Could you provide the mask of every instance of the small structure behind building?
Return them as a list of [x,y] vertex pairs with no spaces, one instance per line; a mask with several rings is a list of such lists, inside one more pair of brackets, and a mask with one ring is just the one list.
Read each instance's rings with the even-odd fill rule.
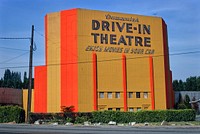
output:
[[21,89],[7,88],[0,88],[0,105],[4,105],[2,106],[9,105],[14,105],[22,107],[23,106],[22,99],[23,101],[22,91]]

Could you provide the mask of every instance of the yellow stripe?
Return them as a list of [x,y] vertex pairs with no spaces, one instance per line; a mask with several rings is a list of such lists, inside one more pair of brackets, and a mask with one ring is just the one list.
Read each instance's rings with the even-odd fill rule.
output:
[[59,112],[60,110],[60,12],[56,12],[58,13],[53,13],[48,15],[47,18],[47,41],[47,112]]

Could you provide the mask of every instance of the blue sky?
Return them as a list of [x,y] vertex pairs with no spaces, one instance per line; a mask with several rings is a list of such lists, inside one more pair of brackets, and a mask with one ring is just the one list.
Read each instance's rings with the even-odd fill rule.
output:
[[[65,10],[73,8],[83,8],[95,10],[102,10],[106,11],[126,13],[162,17],[168,25],[168,38],[169,48],[170,54],[183,53],[187,53],[180,55],[170,55],[170,66],[173,73],[173,79],[180,79],[184,80],[188,77],[193,76],[200,76],[200,7],[200,0],[111,0],[42,0],[0,0],[0,37],[30,37],[31,33],[31,25],[35,25],[35,30],[36,30],[34,39],[37,49],[34,53],[34,66],[40,65],[44,65],[44,17],[47,13],[56,12],[61,10]],[[3,75],[5,68],[15,71],[28,71],[28,65],[29,53],[28,53],[30,42],[29,40],[0,40],[0,77],[3,77]],[[17,67],[15,68],[8,68],[10,67]],[[22,66],[26,66],[23,69]]]

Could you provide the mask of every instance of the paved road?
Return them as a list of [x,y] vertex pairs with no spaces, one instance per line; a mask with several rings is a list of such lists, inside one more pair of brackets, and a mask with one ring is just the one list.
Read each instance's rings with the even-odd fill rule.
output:
[[144,127],[137,127],[125,126],[121,127],[117,126],[72,126],[61,126],[41,125],[30,125],[22,124],[24,125],[18,124],[13,125],[7,124],[0,124],[0,134],[170,134],[168,133],[173,134],[200,134],[200,127],[168,127],[170,126],[162,127],[148,127],[150,126]]

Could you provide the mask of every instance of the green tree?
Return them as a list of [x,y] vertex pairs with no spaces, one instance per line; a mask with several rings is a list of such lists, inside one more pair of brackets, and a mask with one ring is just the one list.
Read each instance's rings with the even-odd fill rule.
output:
[[190,77],[186,79],[186,85],[185,83],[186,89],[186,91],[197,91],[197,77],[196,76],[194,77]]
[[8,87],[8,88],[13,86],[11,78],[12,76],[11,75],[11,71],[8,69],[6,69],[4,75],[3,80],[2,87]]
[[23,83],[23,87],[24,89],[28,89],[28,86],[29,82],[27,76],[27,72],[24,72]]
[[2,77],[1,80],[1,84],[0,86],[3,87],[12,88],[16,88],[20,89],[22,88],[21,73],[17,72],[12,72],[8,69],[6,69],[4,75],[3,79]]
[[32,89],[34,89],[34,78],[32,78]]
[[183,103],[183,99],[181,94],[179,92],[179,98],[178,103]]
[[181,80],[174,80],[172,84],[173,84],[173,87],[174,91],[184,91],[185,89],[185,83]]
[[200,76],[196,77],[198,76],[190,76],[192,77],[188,77],[184,83],[182,80],[173,80],[173,87],[174,91],[200,91]]
[[179,92],[179,97],[178,101],[175,105],[175,109],[185,109],[181,107],[187,107],[185,106],[181,105],[185,103],[184,102],[181,94]]
[[185,89],[184,82],[181,80],[179,80],[178,84],[178,88],[179,90],[177,91],[185,91]]
[[189,103],[190,101],[190,99],[188,95],[186,94],[184,99],[184,103],[187,109],[191,109],[191,104]]
[[12,72],[11,75],[11,80],[13,84],[13,86],[12,87],[20,89],[22,87],[21,74],[20,72]]

